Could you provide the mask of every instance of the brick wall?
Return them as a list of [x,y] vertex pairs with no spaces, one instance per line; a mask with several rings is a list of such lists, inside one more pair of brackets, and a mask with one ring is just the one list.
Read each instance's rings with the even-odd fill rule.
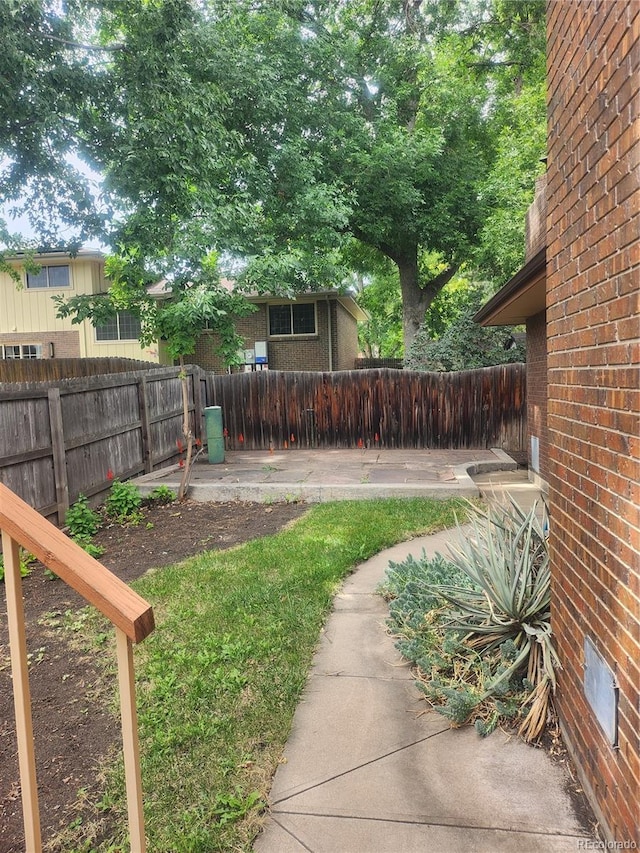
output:
[[79,334],[77,330],[72,331],[52,332],[38,332],[4,333],[0,334],[0,345],[23,344],[40,344],[42,348],[42,358],[50,358],[50,344],[53,344],[54,357],[61,358],[80,358],[80,349]]
[[[357,332],[355,319],[335,300],[318,299],[316,304],[317,334],[298,337],[268,337],[268,309],[266,304],[260,303],[255,312],[238,320],[236,326],[245,343],[246,348],[253,348],[255,341],[267,341],[269,364],[269,369],[288,371],[328,371],[330,367],[328,345],[328,307],[331,306],[331,327],[334,357],[333,370],[353,369],[357,353]],[[214,332],[205,332],[199,340],[194,354],[189,360],[205,369],[220,373],[227,372],[223,362],[217,353],[218,339]]]
[[[640,844],[640,520],[639,279],[640,273],[638,155],[640,1],[550,0],[548,7],[548,209],[547,288],[549,396],[548,405],[553,612],[552,623],[563,667],[559,674],[558,706],[566,738],[610,840]],[[584,694],[584,637],[589,637],[619,683],[618,747],[610,746]]]

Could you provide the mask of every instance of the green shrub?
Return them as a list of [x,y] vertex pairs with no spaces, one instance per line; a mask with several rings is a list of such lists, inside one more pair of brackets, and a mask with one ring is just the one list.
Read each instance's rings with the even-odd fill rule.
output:
[[142,502],[142,498],[138,489],[133,483],[129,482],[124,483],[116,479],[113,482],[107,498],[105,502],[105,509],[108,517],[120,523],[125,522],[139,522],[141,517],[139,511]]
[[174,502],[177,496],[168,486],[162,484],[157,487],[147,496],[147,500],[149,503],[160,504],[168,504]]
[[65,524],[72,539],[78,537],[90,538],[95,534],[100,526],[100,518],[99,514],[90,508],[86,497],[81,493],[77,500],[65,513]]
[[[23,554],[22,549],[20,549],[20,574],[23,578],[27,576],[31,573],[31,569],[29,563],[34,561],[35,558],[30,554]],[[5,574],[4,557],[0,552],[0,582],[4,581]]]
[[508,506],[495,505],[486,512],[471,506],[471,529],[459,530],[459,544],[453,548],[447,561],[439,554],[432,560],[409,560],[399,566],[391,564],[384,590],[391,597],[389,626],[399,637],[397,645],[401,652],[418,666],[420,686],[437,710],[458,726],[475,714],[477,730],[484,735],[492,731],[501,719],[513,719],[516,707],[522,719],[519,731],[527,741],[539,737],[551,712],[558,658],[551,641],[549,559],[545,533],[546,518],[539,520],[536,506],[526,513],[512,499]]
[[103,546],[97,545],[93,543],[91,537],[88,537],[79,535],[71,538],[92,557],[97,558],[103,554],[105,550]]

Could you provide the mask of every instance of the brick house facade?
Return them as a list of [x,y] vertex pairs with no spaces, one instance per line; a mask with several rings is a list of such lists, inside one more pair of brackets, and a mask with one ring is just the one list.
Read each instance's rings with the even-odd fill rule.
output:
[[[540,191],[527,220],[527,265],[478,313],[477,319],[488,324],[513,322],[516,314],[527,322],[527,381],[529,432],[540,435],[540,468],[549,485],[552,627],[562,666],[558,673],[557,705],[565,739],[608,842],[640,846],[640,175],[640,1],[550,0],[547,5],[548,163],[545,193]],[[543,255],[546,243],[546,269],[541,278],[533,271],[532,251]]]
[[[597,2],[593,0],[550,0],[547,19],[548,77],[547,305],[550,546],[552,566],[552,626],[563,667],[558,676],[558,706],[565,736],[609,840],[640,844],[640,230],[639,198],[640,2]],[[603,679],[594,694],[588,684],[596,670]]]
[[[366,315],[350,296],[344,296],[332,291],[301,296],[292,301],[263,298],[250,298],[256,308],[254,312],[237,320],[236,327],[244,342],[245,349],[252,351],[257,342],[266,342],[267,348],[268,368],[272,370],[291,371],[317,371],[352,370],[358,354],[357,321],[366,319]],[[314,305],[314,331],[298,334],[270,334],[269,306],[285,307],[289,305]],[[226,372],[226,367],[217,352],[217,336],[212,332],[205,332],[199,340],[194,355],[189,360],[205,369],[218,373]]]

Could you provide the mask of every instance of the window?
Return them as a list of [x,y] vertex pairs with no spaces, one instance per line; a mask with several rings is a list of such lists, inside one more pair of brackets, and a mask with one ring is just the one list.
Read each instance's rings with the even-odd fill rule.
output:
[[141,330],[140,321],[131,313],[127,311],[119,311],[116,315],[107,322],[103,324],[96,326],[96,341],[102,341],[133,340],[138,340]]
[[271,336],[284,335],[304,335],[316,333],[316,322],[315,303],[294,303],[296,304],[274,305],[269,305],[269,330]]
[[59,265],[57,266],[41,266],[39,273],[27,273],[27,289],[54,288],[64,288],[70,286],[70,269],[68,265]]
[[0,346],[0,357],[11,360],[18,359],[37,359],[42,358],[42,346],[39,344],[21,344],[16,345],[10,345]]

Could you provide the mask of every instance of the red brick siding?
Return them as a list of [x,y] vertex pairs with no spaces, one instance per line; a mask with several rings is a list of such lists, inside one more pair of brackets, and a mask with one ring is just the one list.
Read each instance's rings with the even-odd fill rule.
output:
[[[543,311],[527,320],[526,326],[527,358],[527,419],[529,436],[538,438],[539,445],[539,467],[535,473],[547,483],[549,477],[547,415],[547,351],[546,328],[546,312]],[[529,465],[532,469],[531,444],[528,449],[529,455]]]
[[33,344],[42,346],[42,358],[50,358],[50,343],[54,348],[54,357],[61,358],[80,358],[80,352],[79,331],[72,331],[4,333],[0,334],[0,345]]
[[[548,7],[548,232],[547,265],[549,479],[551,520],[550,541],[553,599],[552,624],[563,667],[559,674],[558,707],[567,738],[611,840],[640,843],[640,510],[640,354],[639,241],[638,128],[640,1],[550,0]],[[583,644],[588,635],[614,672],[619,684],[619,749],[611,748],[584,697]]]
[[[352,369],[357,352],[357,333],[355,319],[335,300],[319,299],[316,304],[317,331],[315,335],[292,337],[281,336],[271,338],[268,333],[268,310],[266,304],[259,304],[256,312],[238,319],[236,326],[238,333],[242,336],[247,349],[252,348],[256,341],[267,341],[269,369],[288,371],[328,371],[330,367],[328,344],[328,306],[331,305],[332,315],[331,327],[333,343],[333,370]],[[199,340],[192,361],[205,369],[220,373],[226,370],[222,360],[215,351],[219,341],[214,333],[205,332]]]

